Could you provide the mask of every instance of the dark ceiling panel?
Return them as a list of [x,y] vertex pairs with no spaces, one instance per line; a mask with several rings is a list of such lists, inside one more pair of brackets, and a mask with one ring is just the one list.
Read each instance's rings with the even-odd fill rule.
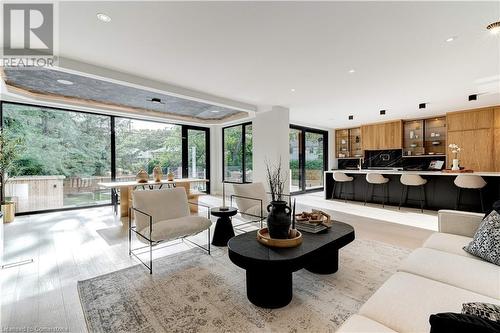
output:
[[[245,112],[224,107],[217,106],[205,103],[131,87],[119,84],[87,77],[82,75],[72,74],[51,69],[24,69],[4,68],[6,83],[30,91],[43,94],[50,94],[93,101],[103,103],[168,113],[181,116],[190,117],[202,120],[220,120]],[[56,80],[66,80],[74,83],[71,85],[61,84]],[[162,103],[155,103],[151,102],[152,97],[161,99]]]

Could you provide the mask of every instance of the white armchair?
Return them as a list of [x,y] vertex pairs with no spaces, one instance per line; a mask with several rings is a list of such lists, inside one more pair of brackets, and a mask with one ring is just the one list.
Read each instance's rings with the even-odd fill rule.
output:
[[[197,216],[191,216],[189,206],[191,204],[205,206],[197,203],[189,203],[187,197],[184,187],[158,190],[137,190],[132,193],[133,205],[130,209],[129,216],[129,255],[133,255],[147,267],[152,275],[152,247],[162,242],[179,239],[194,235],[206,230],[208,231],[208,244],[207,248],[188,240],[190,243],[194,244],[210,253],[210,210],[207,205],[208,213],[207,217]],[[141,260],[134,251],[145,248],[149,246],[149,265]],[[132,249],[132,231],[136,234],[138,240],[148,245],[138,248]],[[134,217],[132,221],[132,214]]]
[[[265,189],[264,184],[260,182],[254,182],[256,183],[240,184],[233,184],[234,193],[231,197],[231,207],[234,199],[240,213],[244,217],[248,217],[253,220],[249,222],[260,222],[262,228],[262,221],[268,217],[267,207],[270,202],[269,196]],[[289,195],[283,194],[285,196],[289,198]]]

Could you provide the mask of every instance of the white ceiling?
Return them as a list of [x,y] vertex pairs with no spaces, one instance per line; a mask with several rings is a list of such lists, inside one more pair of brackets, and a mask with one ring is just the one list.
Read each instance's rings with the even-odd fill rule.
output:
[[[485,30],[486,25],[500,18],[500,2],[463,2],[224,2],[62,2],[59,7],[59,55],[92,64],[261,106],[280,105],[291,108],[291,122],[326,127],[340,127],[380,120],[423,116],[485,105],[500,104],[500,36],[493,36]],[[111,23],[100,22],[95,17],[100,11],[112,17]],[[486,91],[476,102],[467,102],[468,94]],[[417,105],[422,102],[430,103],[425,111],[418,110]],[[379,116],[379,109],[387,109],[387,116]],[[457,36],[451,44],[444,41],[451,36]],[[355,121],[347,121],[349,114],[354,115]],[[348,72],[352,67],[357,71],[352,74]]]

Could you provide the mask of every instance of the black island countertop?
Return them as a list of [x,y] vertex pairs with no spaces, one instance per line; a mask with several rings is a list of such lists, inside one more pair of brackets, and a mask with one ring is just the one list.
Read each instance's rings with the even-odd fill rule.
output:
[[[453,181],[457,175],[479,175],[488,183],[482,190],[485,208],[487,209],[491,206],[493,202],[500,199],[500,172],[483,172],[463,173],[463,174],[438,171],[408,171],[396,169],[356,169],[354,170],[348,169],[325,171],[324,175],[325,183],[324,191],[325,199],[332,199],[334,181],[332,175],[334,171],[340,171],[354,178],[352,184],[344,184],[344,191],[348,193],[347,200],[364,201],[368,184],[365,179],[366,173],[379,173],[390,179],[387,185],[388,191],[388,200],[387,205],[391,205],[398,206],[400,202],[403,186],[400,181],[401,174],[418,174],[427,180],[425,187],[426,204],[425,208],[433,210],[446,209],[455,209],[457,194],[458,190]],[[471,190],[462,190],[459,210],[468,211],[481,212],[481,208],[479,196],[479,191]],[[408,202],[402,206],[411,207],[420,207],[420,194],[418,189],[409,189]],[[374,194],[380,196],[382,192],[381,186],[377,186],[374,190]],[[374,197],[373,202],[381,203],[381,197]],[[335,199],[339,197],[339,186],[337,186]]]

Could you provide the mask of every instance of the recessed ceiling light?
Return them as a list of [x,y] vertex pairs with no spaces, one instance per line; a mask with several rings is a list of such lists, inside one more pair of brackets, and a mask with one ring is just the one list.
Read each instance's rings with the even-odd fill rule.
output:
[[217,110],[211,110],[212,113],[218,113],[221,111]]
[[349,120],[353,120],[354,116],[353,115],[349,115],[348,118]]
[[428,103],[420,103],[419,105],[419,109],[425,109],[426,108],[426,104]]
[[355,69],[350,69],[349,72],[350,74],[355,73]]
[[379,114],[380,112],[380,115],[385,115],[386,114],[386,110],[380,110]]
[[489,30],[491,34],[495,35],[499,35],[500,33],[500,21],[499,21],[492,23],[487,26],[487,30]]
[[72,83],[71,81],[62,79],[58,79],[57,82],[64,85],[73,85],[73,81]]
[[163,101],[159,98],[151,98],[150,102],[151,101],[153,103],[157,103],[161,104],[162,102]]
[[293,87],[291,90],[291,92],[295,92],[296,91]]
[[473,95],[469,95],[468,98],[469,101],[476,101],[478,96],[477,94],[471,94]]
[[111,21],[111,17],[103,13],[98,13],[97,16],[98,19],[103,22],[107,23]]
[[452,37],[450,37],[446,39],[446,42],[452,42],[458,38],[454,36]]

